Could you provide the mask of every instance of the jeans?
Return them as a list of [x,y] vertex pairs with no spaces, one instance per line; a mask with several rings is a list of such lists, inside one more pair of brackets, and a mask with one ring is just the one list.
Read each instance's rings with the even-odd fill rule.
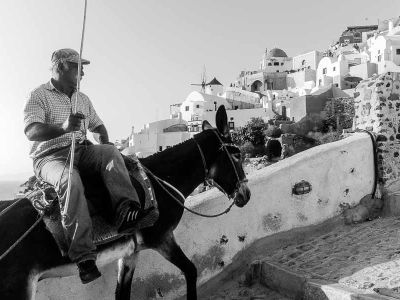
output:
[[129,175],[122,157],[119,151],[113,145],[93,145],[85,146],[77,144],[75,149],[74,164],[71,180],[70,198],[68,204],[66,202],[69,168],[69,158],[67,164],[66,161],[71,147],[66,147],[34,161],[34,169],[37,176],[43,180],[54,186],[59,196],[60,208],[62,219],[62,224],[67,242],[69,246],[68,255],[71,261],[78,263],[85,260],[92,259],[96,259],[95,246],[93,242],[93,236],[92,223],[88,207],[87,201],[84,194],[84,189],[79,171],[99,172],[111,198],[111,205],[117,220],[119,215],[124,213],[132,202],[140,208],[140,203],[137,193],[131,183]]

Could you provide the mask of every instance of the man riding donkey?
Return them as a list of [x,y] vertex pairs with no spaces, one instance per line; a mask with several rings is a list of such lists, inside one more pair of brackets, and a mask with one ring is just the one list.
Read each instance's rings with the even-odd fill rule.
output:
[[[142,209],[137,193],[132,184],[123,159],[119,151],[110,143],[106,128],[96,112],[89,98],[84,94],[77,91],[78,78],[84,75],[83,66],[78,71],[79,55],[74,49],[61,49],[54,52],[51,57],[52,69],[52,76],[51,80],[32,91],[26,104],[24,110],[25,134],[31,142],[30,155],[33,160],[33,165],[36,176],[40,179],[54,186],[58,194],[64,234],[69,245],[68,255],[72,262],[77,263],[82,283],[87,283],[101,276],[95,262],[96,258],[96,248],[93,242],[92,223],[79,171],[94,171],[99,173],[109,193],[115,218],[115,224],[120,234],[129,234],[138,229],[153,225],[158,218],[159,213],[156,207]],[[74,131],[76,145],[71,179],[70,199],[66,202],[68,181],[70,148]],[[86,139],[86,128],[98,137],[99,145],[94,145]],[[73,112],[76,93],[78,93],[76,113]],[[81,59],[81,65],[89,64],[89,60]]]

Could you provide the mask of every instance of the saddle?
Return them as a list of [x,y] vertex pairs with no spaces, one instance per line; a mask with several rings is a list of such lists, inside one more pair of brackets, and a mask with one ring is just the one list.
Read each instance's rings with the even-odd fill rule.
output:
[[[104,185],[100,176],[86,176],[81,172],[82,179],[85,189],[85,195],[88,202],[89,211],[92,218],[93,234],[93,241],[95,245],[102,245],[117,240],[125,235],[117,234],[117,229],[113,224],[114,216],[111,207],[107,189]],[[64,236],[61,220],[61,216],[57,193],[53,186],[45,182],[40,181],[35,177],[31,177],[25,184],[25,193],[29,192],[25,198],[28,198],[33,206],[43,218],[44,223],[54,238],[63,256],[67,256],[68,249],[68,245]],[[132,183],[135,188],[140,200],[141,205],[143,209],[156,206],[155,196],[153,188],[136,156],[132,155],[128,156],[123,155],[124,161],[128,171]]]

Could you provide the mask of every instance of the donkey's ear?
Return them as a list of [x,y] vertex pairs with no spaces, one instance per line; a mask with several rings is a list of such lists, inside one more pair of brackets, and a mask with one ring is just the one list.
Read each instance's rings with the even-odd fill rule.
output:
[[227,114],[224,106],[222,104],[218,109],[216,115],[216,125],[218,130],[223,136],[228,137],[229,135],[229,131],[227,119]]
[[206,120],[204,120],[202,124],[202,131],[209,129],[212,129],[213,128],[210,123]]

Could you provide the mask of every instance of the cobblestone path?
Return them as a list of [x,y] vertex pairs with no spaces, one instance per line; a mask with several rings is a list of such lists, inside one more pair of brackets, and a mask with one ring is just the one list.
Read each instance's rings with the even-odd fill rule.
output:
[[400,286],[400,218],[390,217],[392,218],[382,218],[360,224],[350,225],[338,224],[336,228],[325,234],[311,237],[300,244],[286,246],[274,253],[268,260],[278,263],[294,271],[311,277],[329,280],[360,289],[372,291],[374,287],[384,287],[391,288]]
[[244,287],[236,282],[232,282],[231,284],[228,284],[220,288],[219,291],[214,294],[204,297],[200,297],[200,300],[291,300],[261,285],[257,284],[250,287]]

